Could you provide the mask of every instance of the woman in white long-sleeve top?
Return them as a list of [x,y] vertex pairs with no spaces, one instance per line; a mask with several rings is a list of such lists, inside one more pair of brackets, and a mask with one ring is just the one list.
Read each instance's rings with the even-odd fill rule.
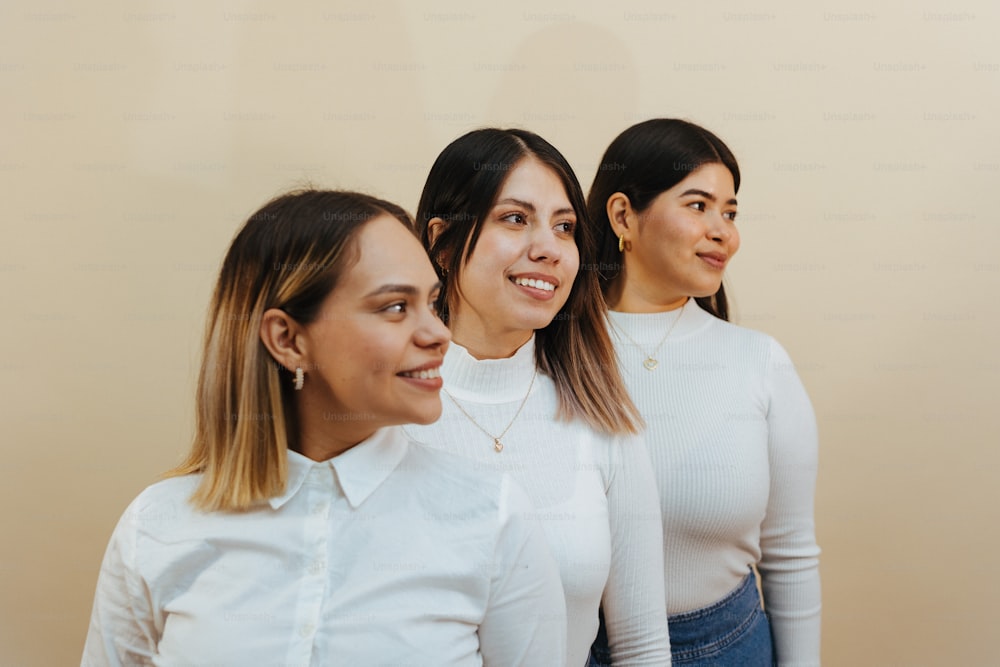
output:
[[[602,283],[610,309],[611,331],[629,390],[648,426],[647,442],[661,497],[669,619],[674,664],[727,666],[816,665],[820,659],[820,585],[813,508],[817,461],[817,431],[812,406],[785,350],[768,335],[730,324],[722,277],[740,242],[736,219],[740,172],[734,155],[718,137],[697,125],[676,119],[655,119],[632,126],[613,141],[603,157],[588,198],[591,221],[600,240]],[[765,612],[761,607],[752,567],[759,571]]]
[[595,241],[582,219],[586,214],[582,191],[568,163],[556,149],[536,134],[519,130],[482,129],[465,134],[445,148],[430,170],[417,212],[417,227],[444,284],[438,306],[455,339],[444,360],[444,415],[435,425],[408,429],[418,440],[471,459],[470,468],[509,471],[530,496],[559,565],[567,605],[567,666],[583,667],[598,626],[598,606],[603,602],[615,665],[668,665],[669,649],[662,584],[661,527],[655,485],[643,442],[635,436],[640,422],[619,374],[605,320],[606,314],[593,268]]
[[440,284],[403,211],[393,204],[356,193],[306,190],[278,197],[251,216],[233,241],[222,266],[209,313],[197,399],[196,436],[188,459],[166,479],[145,489],[126,510],[112,536],[100,573],[83,665],[356,665],[551,666],[565,660],[564,603],[556,566],[524,494],[507,475],[471,470],[462,459],[411,443],[398,425],[431,422],[440,415],[440,368],[450,335],[433,308]]

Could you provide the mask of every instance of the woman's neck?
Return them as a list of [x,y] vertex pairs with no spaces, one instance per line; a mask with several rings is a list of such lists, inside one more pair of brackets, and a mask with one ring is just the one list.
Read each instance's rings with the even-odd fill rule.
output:
[[457,326],[452,332],[452,338],[453,342],[463,347],[476,360],[501,359],[512,357],[532,336],[534,331],[515,331],[501,332],[471,331]]
[[674,293],[663,293],[658,290],[649,290],[640,288],[633,282],[619,280],[611,285],[606,296],[609,309],[617,312],[634,313],[651,313],[671,311],[681,307],[687,302],[690,296]]
[[314,461],[326,461],[343,453],[372,436],[378,429],[366,415],[342,414],[330,411],[329,402],[313,400],[310,395],[300,395],[297,402],[297,418],[299,437],[294,450]]

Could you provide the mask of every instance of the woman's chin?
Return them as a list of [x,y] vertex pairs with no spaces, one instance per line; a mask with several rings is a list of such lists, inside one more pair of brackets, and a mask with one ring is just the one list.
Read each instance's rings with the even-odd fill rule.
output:
[[410,422],[419,425],[428,425],[437,421],[440,417],[442,413],[442,407],[439,402],[436,408],[424,410],[412,416]]

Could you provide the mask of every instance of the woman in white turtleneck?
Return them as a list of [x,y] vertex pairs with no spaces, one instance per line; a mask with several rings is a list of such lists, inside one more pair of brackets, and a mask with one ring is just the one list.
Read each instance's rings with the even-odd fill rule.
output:
[[[659,488],[663,517],[667,603],[674,664],[726,666],[817,665],[820,659],[820,585],[813,513],[817,458],[816,424],[811,404],[785,350],[768,335],[730,324],[722,281],[724,269],[739,248],[740,236],[735,224],[740,173],[735,157],[718,137],[697,125],[676,119],[653,119],[628,128],[612,142],[603,157],[588,198],[589,219],[600,242],[601,281],[610,310],[611,331],[628,388],[647,425],[646,440]],[[759,571],[765,614],[751,568]],[[594,662],[602,663],[598,645]]]
[[454,338],[442,365],[444,413],[437,423],[407,430],[422,443],[466,456],[475,468],[509,472],[528,493],[560,569],[567,607],[567,665],[583,667],[598,628],[598,608],[603,605],[614,664],[669,665],[669,648],[663,592],[662,538],[657,495],[645,446],[636,435],[640,422],[620,376],[608,332],[603,303],[593,266],[594,238],[581,219],[586,213],[582,191],[567,161],[553,146],[533,133],[519,130],[481,129],[465,134],[444,149],[431,169],[417,211],[417,227],[444,285],[437,305]]

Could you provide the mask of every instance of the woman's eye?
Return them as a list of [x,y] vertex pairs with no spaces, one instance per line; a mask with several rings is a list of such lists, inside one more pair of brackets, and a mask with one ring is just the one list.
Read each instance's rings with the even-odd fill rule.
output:
[[735,221],[737,216],[737,212],[735,211],[728,211],[723,214],[724,218],[725,218],[730,221]]
[[398,302],[389,305],[382,309],[384,312],[396,314],[405,313],[406,311],[406,306],[405,302]]
[[520,213],[511,213],[502,217],[501,220],[518,224],[524,224],[526,221],[526,216]]
[[575,233],[576,223],[567,221],[556,224],[557,231],[571,235]]
[[688,206],[702,212],[705,211],[705,202],[697,201],[689,204]]

